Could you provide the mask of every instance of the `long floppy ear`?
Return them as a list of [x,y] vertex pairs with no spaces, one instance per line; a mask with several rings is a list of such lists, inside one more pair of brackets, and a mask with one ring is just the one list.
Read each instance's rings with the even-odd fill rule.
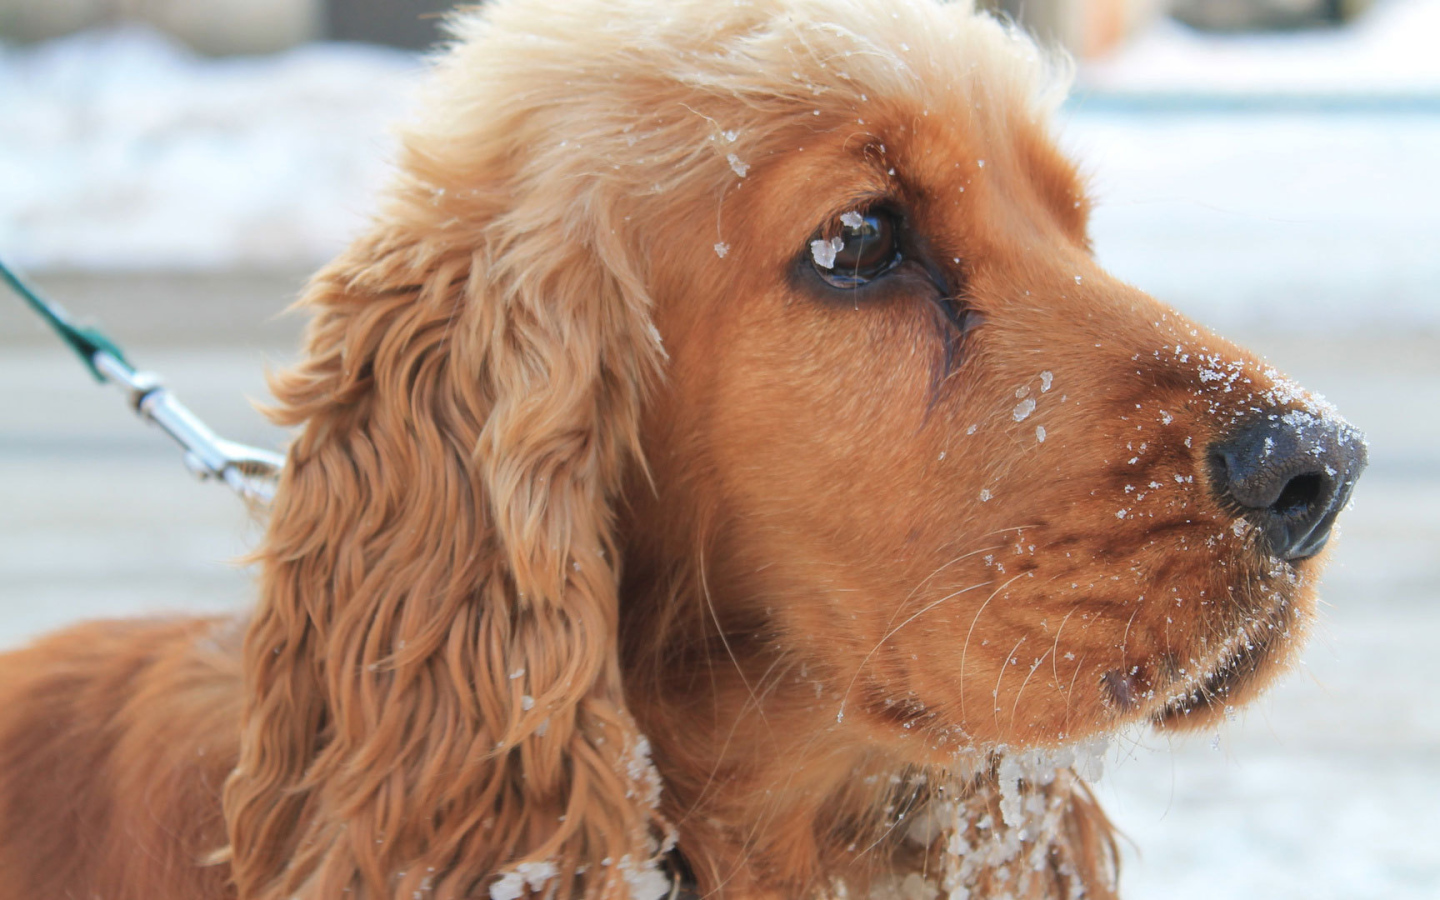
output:
[[484,163],[429,159],[410,147],[405,177],[376,229],[316,277],[303,301],[314,313],[302,361],[273,380],[279,423],[300,427],[262,546],[262,597],[245,645],[247,700],[239,765],[224,789],[232,868],[241,898],[434,897],[512,896],[543,888],[559,898],[656,894],[652,862],[665,826],[655,809],[659,783],[623,701],[617,658],[617,565],[610,506],[625,467],[635,459],[640,401],[661,352],[647,323],[648,300],[611,230],[578,226],[572,199],[544,190],[517,201],[513,177]]

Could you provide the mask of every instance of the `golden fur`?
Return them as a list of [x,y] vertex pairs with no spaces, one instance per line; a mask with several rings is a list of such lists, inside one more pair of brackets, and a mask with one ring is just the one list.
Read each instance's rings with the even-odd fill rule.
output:
[[[421,118],[405,130],[399,176],[371,230],[315,277],[302,303],[313,313],[301,362],[274,380],[275,420],[298,430],[261,547],[260,603],[250,620],[89,624],[0,660],[0,896],[153,900],[481,897],[519,893],[526,874],[547,898],[656,897],[660,871],[692,870],[697,892],[740,899],[913,894],[926,879],[956,896],[1112,897],[1116,854],[1109,824],[1069,769],[1011,768],[1033,748],[1064,748],[1135,722],[1211,722],[1282,668],[1311,609],[1314,562],[1298,562],[1279,578],[1207,492],[1202,450],[1257,396],[1290,409],[1310,403],[1257,361],[1100,270],[1088,250],[1085,193],[1046,132],[1062,84],[1030,42],[960,3],[800,0],[542,3],[499,0],[455,20],[456,45],[439,60]],[[881,294],[836,303],[808,273],[807,243],[877,197],[902,206],[954,296],[938,298],[923,273],[898,270]],[[1206,675],[1244,669],[1217,693]]]

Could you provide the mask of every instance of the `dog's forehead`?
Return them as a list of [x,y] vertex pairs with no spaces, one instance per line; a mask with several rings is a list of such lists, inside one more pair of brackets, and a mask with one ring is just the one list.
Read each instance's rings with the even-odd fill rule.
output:
[[[1002,154],[976,140],[1007,141],[1015,128],[1044,122],[1068,83],[1062,71],[1029,40],[963,2],[848,0],[763,0],[721,4],[689,0],[619,9],[614,3],[585,0],[568,6],[566,17],[540,16],[528,3],[496,2],[452,21],[458,41],[436,66],[429,113],[406,130],[407,166],[450,194],[488,192],[496,208],[516,208],[547,185],[567,183],[588,197],[563,213],[568,229],[620,228],[600,218],[648,220],[661,236],[674,231],[677,222],[655,222],[653,197],[666,196],[672,209],[715,209],[716,197],[752,188],[765,168],[803,154],[815,160],[822,135],[838,136],[838,151],[864,156],[882,144],[898,153],[913,145],[913,157],[880,167],[874,177],[885,180],[891,167],[917,184],[940,177],[924,154],[997,166]],[[942,123],[952,140],[913,140],[920,126]]]
[[1061,243],[1088,253],[1087,223],[1089,204],[1081,177],[1051,139],[1047,119],[972,108],[965,96],[926,105],[915,97],[876,102],[861,113],[831,108],[802,128],[776,129],[783,137],[772,142],[765,153],[741,158],[746,174],[723,186],[722,237],[740,250],[740,243],[755,235],[766,259],[779,265],[848,212],[882,205],[902,215],[918,237],[946,256],[964,257],[967,266],[1009,246]]
[[[962,206],[972,211],[989,203],[1007,207],[1000,215],[1052,220],[1074,241],[1084,245],[1088,202],[1075,166],[1058,150],[1051,136],[1051,113],[1068,80],[1027,39],[1005,29],[997,21],[954,5],[903,4],[907,14],[877,29],[873,20],[793,23],[764,55],[752,46],[759,76],[772,79],[772,93],[762,105],[748,91],[714,90],[704,77],[696,82],[705,88],[692,109],[711,125],[709,140],[728,164],[719,187],[743,193],[764,183],[762,200],[786,234],[767,228],[767,238],[795,244],[828,219],[882,198],[943,214]],[[870,4],[839,4],[834,11],[855,14]]]
[[941,210],[979,203],[1013,202],[1026,195],[1065,215],[1065,226],[1082,232],[1086,206],[1084,186],[1075,166],[1054,144],[1047,119],[967,108],[967,98],[962,97],[927,107],[911,97],[849,120],[839,113],[827,133],[802,132],[791,136],[790,145],[773,150],[767,158],[787,166],[786,177],[806,186],[801,195],[807,203],[841,212],[874,198],[889,197],[919,207],[928,205]]

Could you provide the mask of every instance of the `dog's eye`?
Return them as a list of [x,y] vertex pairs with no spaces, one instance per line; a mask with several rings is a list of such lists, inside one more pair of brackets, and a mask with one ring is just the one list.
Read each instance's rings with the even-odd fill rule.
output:
[[851,211],[841,215],[841,229],[834,237],[811,241],[812,262],[817,273],[831,286],[844,289],[860,287],[886,273],[901,261],[896,241],[896,229],[892,216],[883,211],[865,212]]

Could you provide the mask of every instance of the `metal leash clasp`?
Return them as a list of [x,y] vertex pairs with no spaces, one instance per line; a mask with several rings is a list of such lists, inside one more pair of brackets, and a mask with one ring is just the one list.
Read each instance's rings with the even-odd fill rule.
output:
[[128,393],[131,405],[141,417],[158,426],[182,447],[186,466],[202,480],[221,479],[248,502],[267,507],[273,500],[276,484],[284,465],[284,458],[279,454],[230,441],[218,436],[175,397],[154,374],[136,370],[107,352],[99,351],[91,358],[96,368],[109,381]]
[[253,506],[269,506],[284,464],[283,455],[221,439],[162,386],[159,376],[134,369],[118,346],[97,329],[76,324],[60,306],[46,301],[0,260],[0,282],[9,286],[66,342],[99,381],[115,384],[127,393],[132,407],[142,418],[156,424],[184,449],[186,466],[202,479],[221,479]]

